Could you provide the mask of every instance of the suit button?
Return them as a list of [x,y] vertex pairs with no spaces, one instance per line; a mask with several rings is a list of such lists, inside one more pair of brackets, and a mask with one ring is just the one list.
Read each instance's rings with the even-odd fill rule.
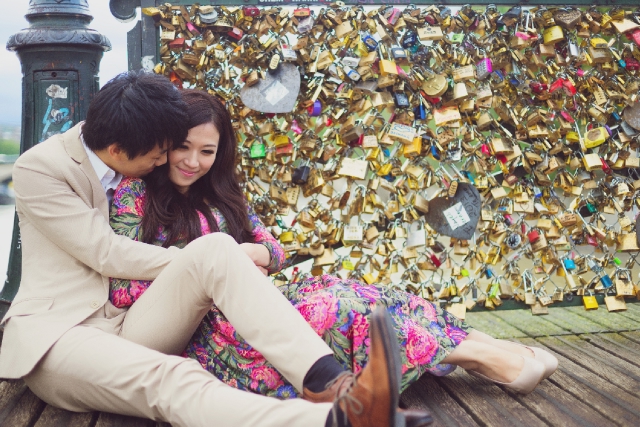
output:
[[90,305],[92,307],[90,308],[96,309],[100,307],[100,303],[96,300],[93,300]]

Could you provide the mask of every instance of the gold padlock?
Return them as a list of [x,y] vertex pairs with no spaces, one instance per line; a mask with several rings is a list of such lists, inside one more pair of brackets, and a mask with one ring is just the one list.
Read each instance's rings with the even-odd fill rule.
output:
[[583,304],[586,310],[589,310],[598,309],[598,303],[596,297],[593,295],[583,295]]
[[293,242],[295,238],[294,233],[293,231],[285,231],[280,234],[279,238],[280,242],[285,244]]
[[543,42],[545,45],[554,44],[564,40],[564,33],[562,29],[559,25],[555,25],[547,28],[543,31]]
[[583,162],[585,167],[588,171],[592,171],[602,167],[602,163],[599,155],[595,153],[591,153],[589,154],[585,154],[583,157]]

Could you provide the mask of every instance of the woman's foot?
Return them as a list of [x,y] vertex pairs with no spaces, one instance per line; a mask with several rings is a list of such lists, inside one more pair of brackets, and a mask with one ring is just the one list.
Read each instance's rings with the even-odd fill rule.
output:
[[544,377],[545,379],[554,373],[558,366],[558,362],[557,358],[547,351],[537,347],[531,347],[515,342],[504,340],[494,338],[486,334],[476,330],[472,330],[466,339],[473,341],[482,342],[521,356],[526,357],[533,358],[545,365],[545,372]]
[[519,343],[502,340],[496,340],[500,343],[498,347],[523,356],[526,357],[533,358],[542,363],[545,367],[545,371],[543,379],[546,379],[554,373],[558,366],[558,361],[556,357],[547,351],[541,348],[527,346]]
[[[524,394],[528,394],[532,392],[542,380],[545,373],[545,368],[544,364],[532,358],[524,356],[520,356],[517,364],[521,365],[519,372],[514,378],[513,368],[513,364],[509,363],[510,366],[504,366],[504,370],[492,370],[493,375],[486,375],[480,372],[490,370],[482,366],[475,370],[467,370],[471,375],[485,379],[504,386],[509,389]],[[510,382],[504,379],[506,378],[513,378]]]

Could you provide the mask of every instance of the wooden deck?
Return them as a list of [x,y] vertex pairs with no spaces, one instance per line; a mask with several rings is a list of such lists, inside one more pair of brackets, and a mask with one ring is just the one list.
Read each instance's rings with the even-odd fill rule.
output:
[[[640,426],[640,304],[628,302],[628,311],[609,314],[605,308],[587,312],[581,307],[551,308],[547,316],[533,316],[525,310],[467,313],[467,321],[473,326],[498,338],[506,338],[547,348],[557,356],[560,362],[559,370],[529,395],[521,396],[467,374],[461,369],[446,377],[440,378],[426,376],[406,390],[402,397],[403,404],[428,409],[436,420],[434,426],[568,426],[584,427],[621,426]],[[1,381],[0,386],[0,426],[21,427],[168,427],[168,424],[105,413],[73,413],[48,406],[32,394],[22,381]]]

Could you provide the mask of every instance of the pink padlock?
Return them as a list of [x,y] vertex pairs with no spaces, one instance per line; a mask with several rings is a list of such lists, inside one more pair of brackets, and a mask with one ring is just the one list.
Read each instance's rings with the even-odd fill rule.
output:
[[491,153],[488,145],[486,144],[482,144],[481,146],[481,150],[482,154],[486,155],[487,156],[491,156]]
[[570,123],[574,123],[575,121],[569,113],[563,110],[560,113],[563,119]]
[[478,80],[482,80],[489,76],[493,71],[492,62],[490,58],[482,58],[476,65],[476,77]]
[[186,26],[189,32],[191,32],[194,36],[198,36],[201,35],[200,31],[198,30],[192,22],[188,22],[187,21]]
[[299,135],[303,133],[303,131],[300,127],[295,119],[292,122],[291,126],[291,130],[296,134]]

